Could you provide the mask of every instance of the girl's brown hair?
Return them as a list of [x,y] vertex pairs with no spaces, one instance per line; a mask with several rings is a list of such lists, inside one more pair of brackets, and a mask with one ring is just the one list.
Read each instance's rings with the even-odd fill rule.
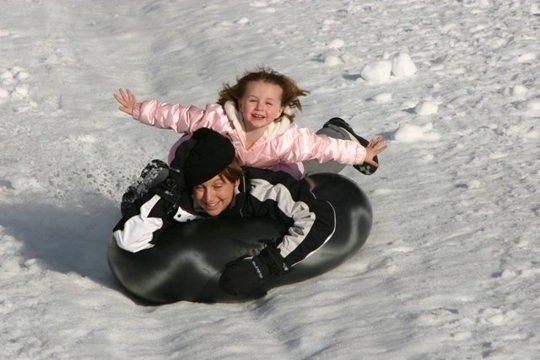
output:
[[241,78],[237,78],[237,83],[232,86],[228,84],[224,84],[224,88],[219,93],[218,104],[224,106],[227,101],[232,101],[237,109],[239,100],[243,97],[249,82],[260,81],[279,86],[282,90],[281,106],[285,107],[289,107],[292,111],[286,114],[283,114],[275,121],[278,122],[282,120],[283,115],[287,115],[292,122],[296,116],[295,109],[302,111],[302,106],[298,97],[308,95],[309,91],[299,88],[297,84],[290,78],[275,71],[270,68],[260,67],[255,71],[247,71]]

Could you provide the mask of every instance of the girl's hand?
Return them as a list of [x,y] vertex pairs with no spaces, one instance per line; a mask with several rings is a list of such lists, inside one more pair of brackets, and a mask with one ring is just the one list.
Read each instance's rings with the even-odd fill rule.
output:
[[370,165],[377,167],[379,165],[374,161],[374,157],[387,149],[387,146],[382,137],[377,137],[369,142],[368,146],[366,148],[366,154],[364,162]]
[[120,88],[119,90],[119,94],[115,94],[113,95],[114,97],[120,105],[119,110],[128,114],[129,115],[133,115],[133,110],[136,103],[136,99],[135,95],[132,94],[129,89],[124,90]]

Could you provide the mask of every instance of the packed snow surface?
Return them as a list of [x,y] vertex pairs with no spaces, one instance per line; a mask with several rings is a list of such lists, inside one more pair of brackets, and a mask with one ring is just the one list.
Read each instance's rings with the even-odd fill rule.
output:
[[[73,1],[5,0],[0,15],[0,317],[0,359],[496,359],[539,359],[540,349],[540,3],[536,0],[380,0],[376,1],[292,0]],[[180,135],[140,124],[118,111],[112,95],[119,88],[129,88],[140,98],[200,106],[215,101],[222,86],[262,64],[294,78],[302,88],[312,91],[303,101],[304,111],[297,122],[315,131],[330,117],[341,116],[365,137],[385,136],[390,149],[380,156],[381,168],[370,178],[348,168],[342,173],[355,181],[368,194],[375,212],[372,233],[362,250],[339,268],[306,282],[274,289],[261,300],[238,304],[203,304],[184,302],[161,306],[142,305],[125,294],[109,271],[105,253],[112,227],[118,220],[120,195],[151,158],[166,159],[169,147]]]

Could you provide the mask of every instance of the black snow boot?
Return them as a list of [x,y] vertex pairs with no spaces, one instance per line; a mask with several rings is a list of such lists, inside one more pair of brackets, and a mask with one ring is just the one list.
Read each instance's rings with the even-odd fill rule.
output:
[[[351,138],[351,140],[355,140],[359,142],[362,146],[367,147],[369,143],[369,141],[362,137],[356,134],[347,122],[341,118],[335,117],[326,122],[322,127],[327,127],[328,125],[332,125],[340,128],[344,130],[348,133]],[[371,175],[379,168],[366,163],[361,164],[353,165],[353,167],[363,174],[367,175]],[[379,165],[378,157],[376,155],[373,160]]]
[[139,178],[132,184],[128,188],[122,197],[121,206],[121,214],[124,216],[128,208],[132,206],[136,201],[146,195],[150,188],[166,179],[169,174],[169,166],[164,162],[158,159],[155,159],[148,163],[142,171]]

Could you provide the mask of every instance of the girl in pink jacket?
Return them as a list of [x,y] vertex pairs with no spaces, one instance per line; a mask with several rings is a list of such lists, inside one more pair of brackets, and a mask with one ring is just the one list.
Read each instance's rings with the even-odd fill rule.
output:
[[[202,127],[210,128],[229,138],[235,147],[238,158],[247,166],[286,171],[298,179],[306,175],[318,172],[338,172],[346,165],[352,165],[364,174],[372,174],[377,168],[378,162],[377,156],[388,147],[380,136],[370,142],[357,135],[344,120],[337,118],[330,119],[317,134],[306,128],[300,128],[293,122],[296,115],[302,108],[298,97],[307,95],[308,91],[299,88],[293,80],[270,69],[261,68],[252,72],[248,72],[232,86],[227,85],[220,91],[218,103],[208,104],[204,110],[193,106],[174,105],[153,100],[138,103],[135,96],[128,90],[121,89],[113,96],[120,104],[119,109],[142,123],[189,134]],[[181,138],[171,149],[169,156],[170,161],[178,145],[186,139]]]

